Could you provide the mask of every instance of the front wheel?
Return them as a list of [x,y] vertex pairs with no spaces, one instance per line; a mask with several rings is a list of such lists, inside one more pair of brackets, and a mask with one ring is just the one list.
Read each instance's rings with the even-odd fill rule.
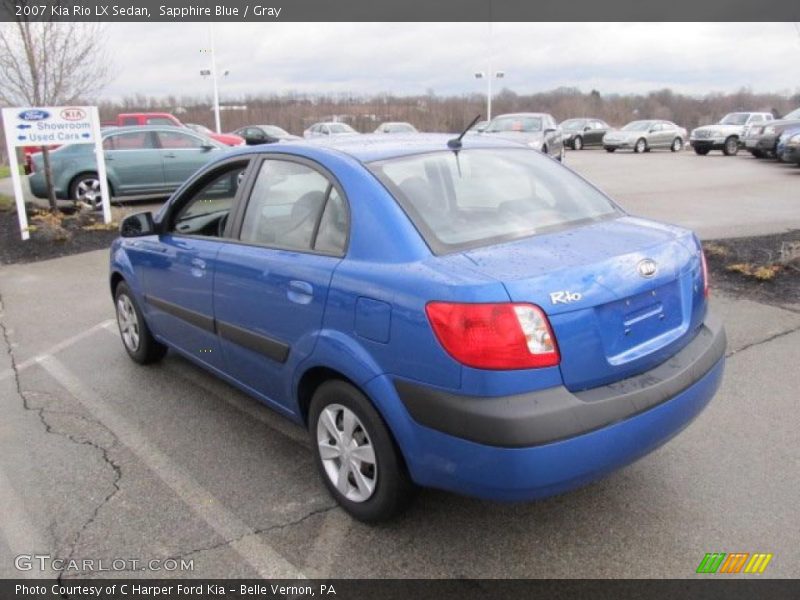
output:
[[605,150],[609,153],[613,153],[616,149],[617,148],[611,147],[606,147]]
[[114,295],[118,327],[126,351],[133,360],[141,364],[153,363],[161,359],[167,353],[167,348],[153,337],[133,296],[126,282],[120,282],[117,286]]
[[675,138],[671,146],[671,151],[673,152],[677,152],[682,150],[683,146],[683,142],[681,138],[677,137],[678,138]]
[[642,153],[646,151],[647,149],[647,143],[645,139],[644,138],[640,138],[636,143],[634,147],[634,152],[637,153]]
[[710,150],[709,148],[702,147],[694,147],[694,151],[697,155],[704,156],[708,154]]
[[309,411],[309,428],[315,461],[324,483],[332,496],[352,517],[365,522],[377,522],[387,520],[400,512],[412,498],[413,486],[402,458],[387,427],[368,399],[358,390],[347,382],[333,379],[321,385],[314,394]]
[[730,136],[725,140],[723,148],[723,153],[727,156],[732,156],[738,154],[738,140],[735,136]]
[[583,142],[582,138],[579,136],[575,138],[573,142],[573,146],[574,150],[581,150],[583,147]]

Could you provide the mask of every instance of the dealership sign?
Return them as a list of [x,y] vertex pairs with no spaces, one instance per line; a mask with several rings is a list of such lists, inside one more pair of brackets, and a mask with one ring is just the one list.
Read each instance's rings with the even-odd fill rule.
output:
[[25,147],[62,146],[74,144],[94,144],[97,158],[97,171],[100,182],[104,220],[107,224],[111,221],[109,195],[98,112],[96,107],[76,106],[64,107],[33,107],[3,108],[2,114],[18,216],[23,240],[29,239],[27,219],[24,208],[24,199],[17,161],[16,148]]
[[79,143],[94,143],[95,137],[90,108],[85,107],[66,107],[53,109],[10,109],[13,120],[10,128],[5,118],[4,125],[8,136],[12,137],[13,144],[17,147],[24,146],[61,145]]

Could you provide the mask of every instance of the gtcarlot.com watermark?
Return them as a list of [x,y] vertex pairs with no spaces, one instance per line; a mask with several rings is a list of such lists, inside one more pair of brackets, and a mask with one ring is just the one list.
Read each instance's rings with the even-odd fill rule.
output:
[[193,571],[194,567],[193,559],[174,558],[158,559],[124,558],[72,558],[66,559],[54,557],[49,554],[22,554],[15,557],[14,562],[15,568],[20,571],[65,572],[91,573],[100,572],[115,572],[144,571],[160,572]]

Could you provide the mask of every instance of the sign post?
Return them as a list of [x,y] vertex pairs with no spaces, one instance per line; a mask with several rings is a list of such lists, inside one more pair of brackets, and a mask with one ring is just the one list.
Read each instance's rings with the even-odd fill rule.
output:
[[105,224],[111,222],[110,202],[99,117],[97,107],[33,107],[29,108],[3,108],[2,114],[13,187],[22,239],[26,241],[30,237],[16,152],[16,148],[24,146],[60,146],[74,144],[93,144],[96,157],[104,220]]

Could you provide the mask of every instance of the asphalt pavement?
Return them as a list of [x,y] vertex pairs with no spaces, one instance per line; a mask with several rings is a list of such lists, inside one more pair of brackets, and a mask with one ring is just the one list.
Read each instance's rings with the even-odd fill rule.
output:
[[[726,372],[720,393],[694,423],[660,450],[588,487],[544,501],[522,504],[496,504],[429,490],[421,490],[412,509],[396,521],[373,528],[354,521],[334,505],[315,472],[306,433],[252,399],[171,353],[159,364],[143,368],[129,360],[118,338],[107,281],[105,250],[32,264],[0,268],[0,578],[41,574],[37,571],[16,571],[13,557],[38,553],[60,558],[192,561],[193,571],[119,571],[122,576],[248,577],[691,577],[706,552],[768,552],[774,555],[764,576],[800,577],[799,441],[797,427],[800,351],[800,312],[713,293],[712,306],[722,314],[730,337]],[[781,191],[769,177],[800,179],[787,169],[744,158],[702,158],[687,154],[613,155],[589,151],[568,154],[568,163],[604,186],[631,184],[633,161],[659,161],[652,177],[679,187],[683,192],[620,190],[611,194],[631,206],[640,201],[652,217],[675,208],[674,221],[694,220],[694,210],[717,215],[715,223],[701,224],[706,236],[750,226],[746,223],[726,224],[733,205],[744,215],[757,215],[735,192],[741,170],[753,168],[762,172],[751,185]],[[714,192],[694,204],[680,198],[689,182],[709,179],[718,162],[733,182],[728,193]],[[756,227],[788,227],[792,220],[765,215]],[[707,161],[711,172],[696,173],[690,161]]]

